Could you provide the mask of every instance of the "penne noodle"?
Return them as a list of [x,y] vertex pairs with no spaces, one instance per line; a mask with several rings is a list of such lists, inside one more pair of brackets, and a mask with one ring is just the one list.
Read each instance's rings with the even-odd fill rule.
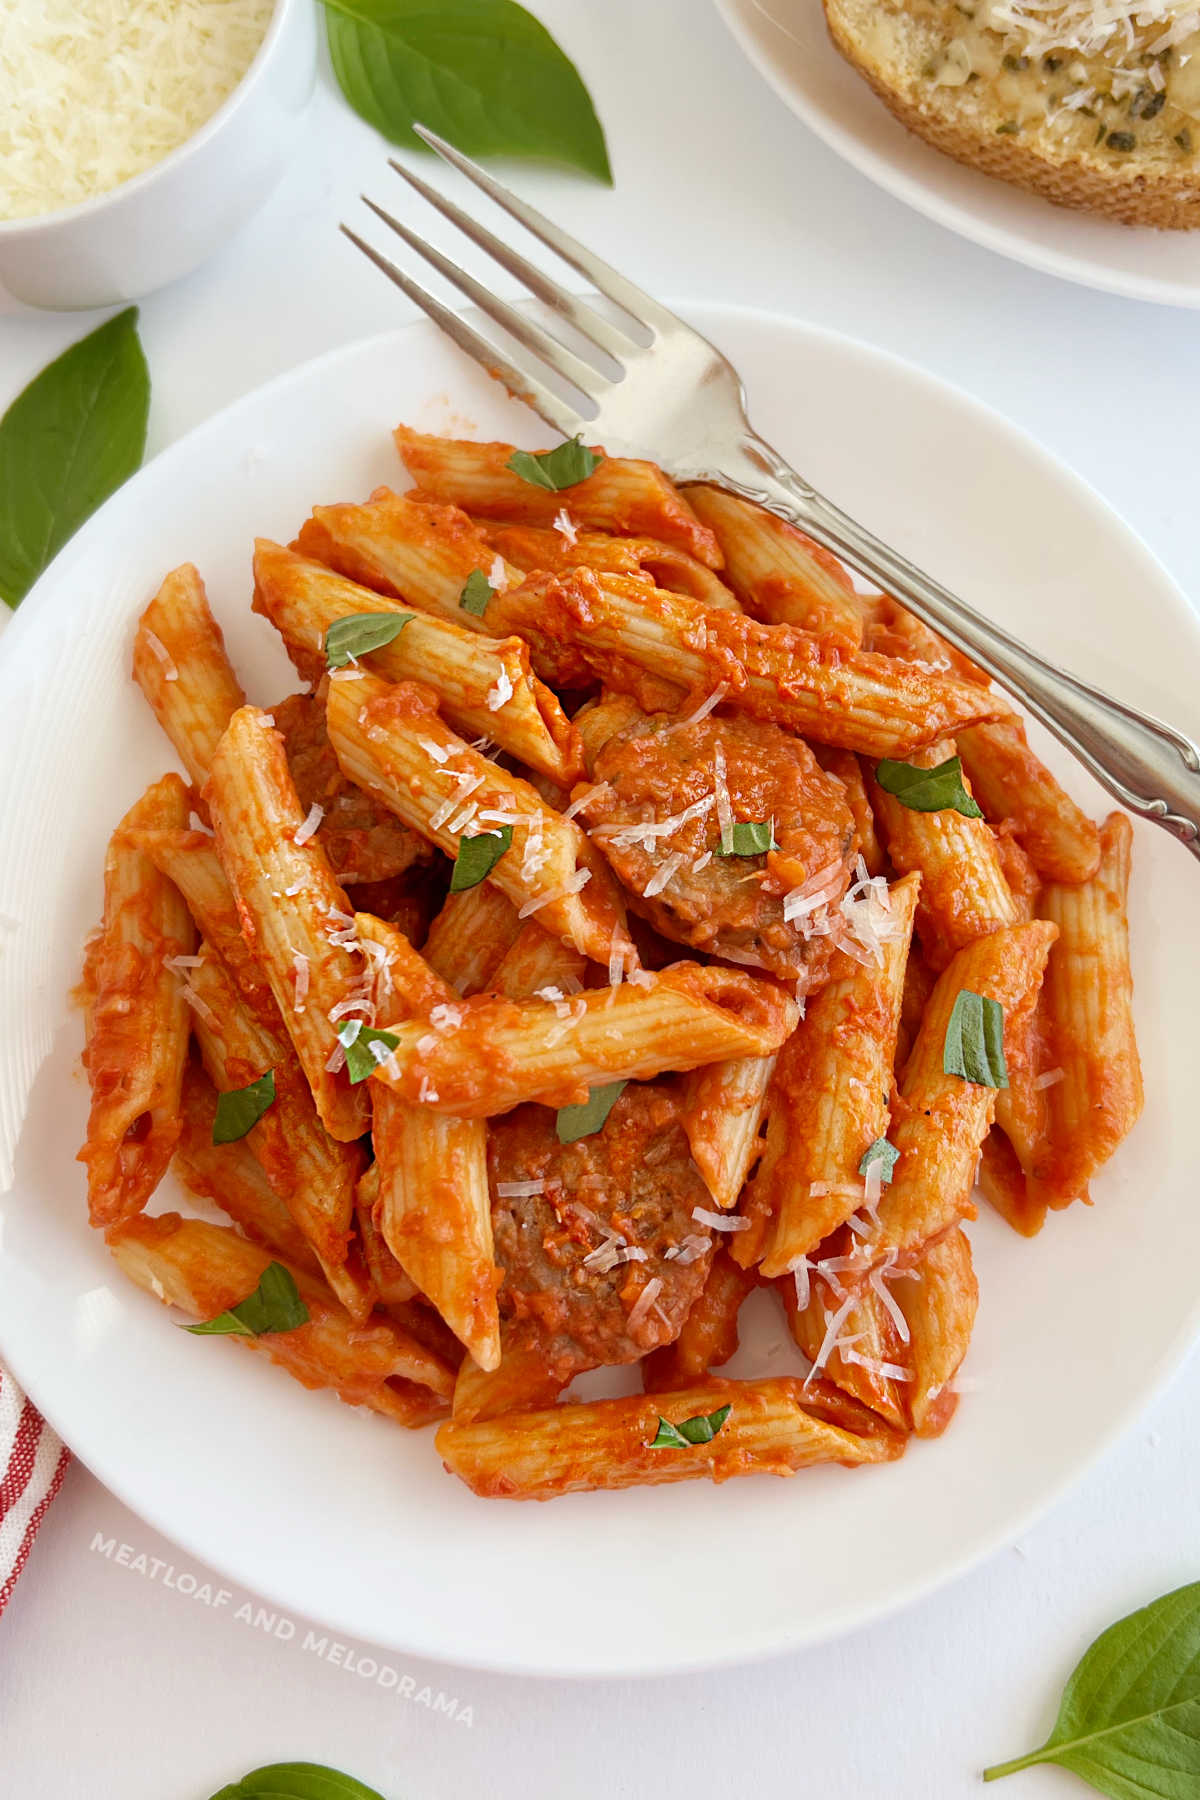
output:
[[[567,787],[583,773],[579,740],[553,693],[532,675],[526,646],[520,638],[488,639],[455,623],[417,613],[387,645],[368,653],[365,667],[391,682],[418,679],[437,693],[440,708],[455,729],[470,736],[487,736],[516,758]],[[256,541],[254,610],[266,616],[281,634],[301,676],[317,684],[326,672],[326,633],[337,620],[356,615],[398,616],[405,610],[396,603],[264,538]],[[358,663],[332,673],[331,680],[357,680]]]
[[237,907],[210,834],[198,830],[146,830],[130,833],[130,839],[179,890],[201,936],[211,945],[234,981],[240,995],[252,1016],[273,1030],[282,1029],[282,1020],[268,981],[242,933]]
[[78,1157],[87,1167],[89,1217],[94,1226],[107,1226],[140,1212],[169,1165],[181,1128],[180,1096],[189,1038],[188,1010],[170,959],[192,953],[196,937],[182,896],[130,837],[144,829],[177,829],[187,825],[190,798],[181,777],[171,773],[152,785],[127,813],[109,843],[105,863],[103,922],[87,946],[83,981],[87,1037],[85,1060],[92,1095],[85,1144]]
[[380,1179],[379,1165],[376,1160],[362,1175],[356,1187],[355,1214],[358,1233],[369,1278],[379,1304],[390,1310],[406,1306],[418,1292],[416,1285],[404,1270],[389,1248],[375,1221],[375,1210],[378,1202]]
[[651,537],[683,551],[711,569],[720,569],[723,561],[715,538],[655,463],[604,456],[592,474],[559,494],[530,483],[506,467],[515,449],[510,444],[468,442],[421,433],[400,424],[393,434],[401,458],[420,491],[439,501],[452,503],[470,513],[527,525],[551,526],[557,514],[567,508],[575,523],[596,530]]
[[840,781],[845,789],[847,801],[854,819],[861,853],[869,875],[873,877],[885,872],[886,861],[876,828],[864,769],[860,760],[850,751],[818,745],[814,752],[821,767]]
[[415,683],[388,684],[366,675],[360,682],[331,685],[327,705],[329,736],[346,774],[449,856],[456,857],[463,835],[476,836],[497,828],[497,814],[511,832],[511,845],[486,876],[520,909],[536,914],[539,925],[574,944],[585,955],[606,965],[616,953],[625,967],[633,961],[619,890],[604,861],[579,827],[545,804],[534,788],[464,743],[439,717],[433,692]]
[[469,1117],[491,1117],[530,1099],[557,1107],[584,1102],[591,1087],[621,1079],[646,1080],[666,1069],[682,1071],[739,1055],[769,1056],[789,1034],[796,1020],[796,1007],[774,983],[721,967],[681,963],[656,973],[641,972],[636,983],[591,990],[564,1001],[483,996],[463,1001],[461,1023],[438,1035],[422,1023],[401,1023],[389,1028],[400,1041],[391,1056],[371,1077],[412,1103]]
[[[498,525],[476,519],[478,528],[507,564],[526,573],[537,571],[560,573],[577,566],[635,576],[644,575],[660,587],[689,596],[707,606],[741,610],[736,597],[716,573],[684,551],[651,538],[630,537],[585,530],[568,532],[532,526]],[[569,520],[569,493],[564,511]]]
[[683,492],[700,519],[712,529],[723,552],[727,579],[746,611],[765,622],[794,625],[851,649],[859,647],[863,634],[863,608],[850,577],[837,558],[770,511],[723,489],[705,485],[688,485]]
[[1048,1210],[1045,1201],[1031,1194],[1028,1181],[1010,1141],[998,1124],[989,1133],[982,1147],[978,1179],[979,1188],[990,1205],[1019,1235],[1032,1238],[1043,1228]]
[[901,1071],[907,1062],[920,1025],[923,1014],[936,982],[936,977],[921,953],[920,945],[910,944],[909,954],[905,970],[896,1047],[895,1068]]
[[496,886],[485,880],[469,890],[448,894],[430,929],[422,954],[428,966],[458,994],[472,994],[488,987],[497,968],[524,928],[510,899]]
[[686,1077],[686,1107],[683,1122],[693,1157],[718,1208],[733,1209],[762,1146],[760,1136],[769,1086],[778,1060],[774,1056],[737,1058],[701,1067]]
[[460,1368],[453,1398],[452,1415],[456,1421],[466,1423],[493,1418],[516,1411],[534,1410],[553,1405],[566,1382],[548,1369],[539,1350],[506,1345],[499,1366],[486,1373],[470,1358],[465,1358]]
[[305,833],[306,822],[289,772],[282,739],[266,713],[247,707],[236,713],[218,747],[205,792],[215,828],[216,845],[251,951],[260,961],[310,1087],[321,1120],[332,1136],[347,1143],[358,1139],[370,1126],[370,1103],[364,1087],[352,1087],[343,1071],[328,1067],[338,1048],[336,1011],[362,993],[362,967],[353,960],[354,948],[345,942],[345,928],[351,920],[345,893],[334,877],[319,841]]
[[[316,1278],[295,1267],[291,1271],[310,1318],[295,1329],[255,1336],[236,1335],[226,1340],[267,1355],[307,1388],[332,1388],[345,1403],[366,1406],[409,1426],[418,1426],[444,1415],[453,1386],[453,1372],[401,1328],[377,1313],[367,1324],[356,1323]],[[245,1299],[257,1286],[271,1258],[268,1251],[247,1241],[231,1228],[169,1214],[132,1219],[108,1232],[107,1243],[123,1273],[146,1291],[200,1320],[212,1319]]]
[[1035,916],[1041,881],[1033,862],[1018,840],[1005,825],[995,832],[995,845],[1001,868],[1013,898],[1017,920],[1027,920]]
[[[780,1053],[768,1102],[766,1144],[746,1208],[766,1233],[760,1264],[765,1279],[786,1274],[863,1205],[868,1189],[859,1167],[869,1146],[887,1134],[896,1042],[906,963],[921,879],[911,874],[890,889],[893,925],[879,964],[855,964],[819,991],[809,1003],[806,1016]],[[759,1248],[735,1241],[734,1254],[739,1261]]]
[[1056,928],[1038,920],[1008,927],[976,940],[959,951],[937,981],[899,1087],[900,1101],[888,1135],[900,1153],[892,1178],[877,1206],[879,1225],[859,1248],[863,1266],[909,1267],[919,1260],[922,1247],[974,1212],[970,1196],[980,1151],[995,1114],[996,1090],[944,1071],[945,1036],[958,994],[966,990],[998,1001],[1007,1019],[1040,984]]
[[[945,968],[955,952],[974,938],[1016,922],[1017,910],[997,853],[995,836],[985,819],[967,817],[949,808],[930,813],[914,810],[872,782],[872,803],[893,864],[900,873],[919,871],[922,881],[915,928],[926,960],[936,973]],[[956,754],[955,742],[947,739],[916,751],[907,759],[916,767],[931,768]]]
[[[466,1424],[454,1419],[439,1429],[435,1444],[448,1469],[481,1497],[544,1500],[566,1493],[709,1478],[716,1481],[757,1473],[787,1475],[816,1464],[834,1462],[847,1466],[891,1460],[903,1452],[903,1437],[865,1425],[861,1435],[834,1422],[853,1408],[833,1390],[805,1393],[801,1381],[787,1377],[738,1383],[711,1377],[671,1396],[669,1406],[662,1397],[642,1395],[512,1414]],[[664,1405],[672,1423],[711,1413],[727,1405],[731,1412],[711,1442],[679,1448],[651,1448]],[[853,1412],[856,1425],[868,1416]]]
[[[691,1310],[677,1339],[654,1350],[642,1359],[643,1386],[647,1393],[660,1393],[688,1387],[729,1361],[738,1349],[738,1316],[743,1301],[758,1283],[756,1273],[740,1268],[727,1253],[717,1251],[704,1288]],[[456,1396],[455,1419],[459,1417]]]
[[1049,1114],[1048,1137],[1030,1191],[1056,1210],[1083,1196],[1090,1178],[1110,1158],[1139,1117],[1143,1102],[1142,1076],[1134,1032],[1127,905],[1133,830],[1126,815],[1113,813],[1100,829],[1101,861],[1093,879],[1075,886],[1052,884],[1043,889],[1041,911],[1059,933],[1048,966],[1043,1009],[1048,1070],[1063,1077],[1045,1090]]
[[533,918],[525,923],[486,983],[489,991],[511,999],[522,999],[549,989],[556,990],[556,994],[543,994],[549,998],[573,994],[583,988],[587,967],[586,960],[581,953],[544,930]]
[[[729,706],[790,728],[814,740],[875,756],[901,756],[960,727],[994,716],[998,704],[984,688],[916,666],[862,651],[843,651],[790,625],[771,625],[725,610],[713,609],[628,578],[579,570],[541,585],[534,580],[506,596],[506,618],[547,661],[561,643],[571,646],[577,665],[614,688],[638,692],[645,674],[700,695],[726,684]],[[557,679],[575,675],[574,668],[564,668]]]
[[223,636],[208,606],[204,586],[194,565],[185,564],[170,573],[140,618],[134,642],[133,675],[198,791],[204,785],[216,746],[234,712],[246,702],[225,650]]
[[1024,724],[1014,715],[962,731],[957,745],[978,802],[993,824],[1007,822],[1043,880],[1076,883],[1092,878],[1100,860],[1099,832],[1028,746]]
[[[833,1270],[823,1277],[819,1260],[807,1280],[806,1305],[799,1304],[803,1289],[792,1276],[781,1278],[779,1285],[793,1341],[814,1367],[821,1355],[820,1376],[867,1407],[897,1431],[911,1430],[904,1397],[912,1376],[910,1351],[895,1323],[896,1299],[886,1300],[880,1290],[884,1276],[849,1293]],[[838,1261],[854,1248],[854,1236],[843,1227],[827,1243],[830,1260]],[[841,1316],[837,1339],[827,1344],[829,1330],[847,1297],[852,1303]]]
[[[451,1117],[405,1099],[377,1083],[373,1111],[373,1137],[379,1181],[375,1217],[387,1247],[483,1371],[494,1369],[501,1359],[497,1299],[500,1276],[495,1267],[486,1157],[486,1127],[481,1119]],[[375,962],[375,1010],[399,1004],[414,1013],[432,1016],[419,1027],[423,1034],[455,1030],[457,995],[436,977],[398,931],[361,914],[354,921],[361,941],[377,945],[382,954]],[[445,1019],[439,1019],[438,1007],[448,1010]]]
[[919,1279],[898,1281],[895,1293],[909,1328],[908,1358],[913,1370],[913,1381],[903,1388],[908,1426],[920,1437],[938,1436],[947,1428],[958,1401],[952,1384],[969,1346],[977,1311],[978,1291],[969,1241],[961,1228],[956,1228],[928,1247],[914,1270]]
[[343,1144],[332,1138],[319,1121],[308,1084],[282,1025],[265,1026],[243,1003],[228,972],[208,945],[202,945],[202,963],[189,972],[188,997],[193,1009],[193,1026],[208,1076],[220,1092],[240,1089],[272,1069],[276,1098],[244,1140],[315,1253],[332,1290],[355,1317],[365,1318],[374,1300],[366,1275],[351,1252],[355,1189],[366,1159],[359,1144]]
[[319,1260],[245,1139],[223,1144],[212,1142],[219,1093],[200,1065],[190,1060],[185,1071],[182,1104],[183,1127],[171,1168],[190,1193],[215,1205],[228,1215],[246,1237],[297,1268],[316,1276],[322,1272]]

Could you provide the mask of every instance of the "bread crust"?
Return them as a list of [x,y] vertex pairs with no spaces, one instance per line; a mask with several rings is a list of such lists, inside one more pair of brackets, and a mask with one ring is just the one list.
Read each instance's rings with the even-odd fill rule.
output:
[[[901,123],[914,134],[957,161],[990,176],[1035,192],[1057,205],[1093,213],[1124,224],[1178,230],[1200,227],[1200,167],[1185,166],[1170,174],[1138,169],[1135,161],[1108,167],[1077,156],[1055,159],[1011,135],[981,132],[976,123],[955,116],[951,101],[934,108],[900,87],[893,75],[869,58],[835,0],[822,0],[832,42]],[[930,89],[931,94],[946,95],[954,90]]]

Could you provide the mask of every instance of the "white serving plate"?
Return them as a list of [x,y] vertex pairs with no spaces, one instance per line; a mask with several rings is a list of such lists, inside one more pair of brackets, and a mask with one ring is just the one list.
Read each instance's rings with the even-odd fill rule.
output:
[[884,189],[952,231],[1014,260],[1084,285],[1138,299],[1200,308],[1200,231],[1169,231],[1125,226],[1086,213],[1056,206],[1032,193],[981,174],[936,151],[901,125],[833,46],[827,33],[821,0],[716,0],[717,8],[739,45],[788,106],[839,154]]
[[[312,503],[354,497],[400,475],[387,430],[396,419],[539,445],[547,433],[424,324],[334,352],[241,401],[157,458],[82,530],[21,606],[0,647],[0,1164],[16,1145],[14,1183],[0,1214],[0,1351],[68,1443],[114,1493],[193,1556],[292,1612],[396,1649],[503,1671],[600,1676],[709,1667],[830,1638],[912,1600],[1014,1537],[1111,1442],[1181,1357],[1196,1328],[1200,1221],[1185,1144],[1197,1085],[1200,970],[1189,948],[1200,871],[1165,835],[1139,825],[1132,909],[1137,1005],[1148,1100],[1138,1132],[1095,1187],[1096,1207],[1056,1216],[1031,1244],[986,1215],[973,1230],[983,1295],[966,1393],[951,1431],[888,1467],[571,1497],[543,1505],[479,1501],[441,1470],[431,1440],[299,1388],[266,1361],[175,1329],[169,1314],[119,1277],[85,1218],[83,1170],[72,1159],[83,1134],[87,1096],[76,1066],[82,1031],[65,998],[99,905],[103,845],[115,820],[170,758],[128,674],[134,618],[166,568],[186,558],[199,564],[250,696],[268,705],[294,683],[267,625],[250,614],[249,540],[258,532],[288,539]],[[687,309],[744,373],[755,423],[837,500],[1062,663],[1187,727],[1196,727],[1200,634],[1187,604],[1153,557],[1092,491],[1001,418],[908,366],[829,333],[741,310]],[[734,1372],[793,1367],[780,1317],[763,1294]],[[1091,811],[1103,810],[1100,793],[1054,749],[1049,759]],[[169,1182],[154,1205],[179,1203]]]

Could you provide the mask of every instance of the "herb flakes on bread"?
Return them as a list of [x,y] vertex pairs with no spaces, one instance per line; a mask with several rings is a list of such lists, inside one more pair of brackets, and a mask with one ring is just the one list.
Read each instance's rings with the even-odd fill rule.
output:
[[1057,204],[1088,210],[1121,222],[1181,230],[1200,225],[1200,11],[1169,0],[897,0],[822,0],[834,44],[905,126],[939,150],[985,173],[1032,190]]

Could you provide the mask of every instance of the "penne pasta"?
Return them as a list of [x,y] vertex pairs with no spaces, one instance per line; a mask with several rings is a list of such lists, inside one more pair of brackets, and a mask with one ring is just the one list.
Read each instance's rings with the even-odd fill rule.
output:
[[713,530],[723,554],[727,579],[746,611],[767,623],[794,625],[851,649],[860,646],[863,634],[863,607],[849,575],[837,558],[771,512],[728,491],[705,485],[689,485],[682,490],[700,519]]
[[757,1284],[756,1272],[742,1269],[727,1254],[719,1251],[714,1258],[704,1289],[692,1307],[677,1339],[650,1352],[642,1361],[643,1385],[646,1393],[662,1393],[687,1388],[730,1360],[738,1348],[738,1317],[742,1303]]
[[[499,1321],[496,1296],[500,1278],[494,1262],[486,1154],[486,1127],[480,1119],[451,1117],[405,1099],[377,1083],[373,1112],[373,1137],[379,1186],[374,1216],[388,1248],[483,1371],[494,1369],[500,1361]],[[458,997],[432,973],[398,931],[362,914],[354,921],[361,942],[375,944],[382,954],[373,960],[376,1011],[399,1005],[428,1017],[421,1031],[454,1030]]]
[[365,1318],[374,1299],[365,1273],[351,1250],[355,1189],[366,1159],[359,1144],[338,1143],[322,1126],[297,1057],[281,1025],[271,1028],[254,1017],[243,1003],[230,976],[210,946],[202,945],[201,962],[189,972],[187,996],[193,1011],[193,1026],[207,1073],[219,1092],[234,1091],[273,1071],[275,1099],[244,1140],[315,1253],[332,1290],[355,1317]]
[[646,674],[692,693],[706,694],[724,682],[729,706],[790,728],[814,740],[876,756],[901,756],[960,727],[994,716],[997,704],[984,688],[915,665],[865,652],[843,651],[792,626],[766,624],[726,610],[715,609],[627,578],[579,570],[541,585],[534,580],[506,596],[506,619],[548,663],[556,645],[570,645],[575,661],[561,668],[557,679],[578,682],[579,671],[588,670],[614,688],[631,691],[645,703],[640,686]]
[[472,1118],[504,1113],[527,1099],[558,1107],[584,1102],[592,1086],[619,1080],[646,1080],[666,1069],[684,1070],[738,1055],[770,1055],[788,1035],[796,1020],[796,1007],[774,983],[726,969],[681,963],[656,973],[642,972],[637,982],[583,992],[569,1001],[533,999],[518,1002],[485,995],[462,1002],[460,1022],[451,1030],[435,1035],[423,1024],[400,1023],[388,1029],[399,1041],[391,1056],[373,1073],[374,1084],[389,1087],[410,1102]]
[[[345,1403],[369,1407],[408,1426],[420,1426],[444,1414],[453,1386],[453,1372],[393,1322],[377,1314],[365,1325],[354,1321],[319,1281],[301,1269],[290,1270],[310,1317],[295,1329],[256,1336],[235,1335],[228,1341],[265,1354],[307,1388],[332,1388]],[[200,1320],[209,1320],[238,1304],[254,1291],[272,1257],[228,1227],[168,1214],[132,1219],[108,1232],[108,1245],[122,1272],[148,1293]]]
[[554,529],[533,526],[495,525],[483,520],[474,521],[495,551],[500,554],[508,565],[526,573],[541,571],[560,573],[577,566],[635,576],[644,575],[660,587],[692,597],[705,605],[740,610],[736,596],[714,571],[680,549],[651,538],[633,537],[576,529],[569,515],[569,494],[563,510],[567,524]]
[[282,1020],[267,979],[243,935],[236,904],[211,836],[199,830],[140,830],[130,834],[130,839],[180,892],[200,934],[214,950],[233,979],[242,1000],[254,1018],[274,1030],[282,1029]]
[[970,1244],[964,1232],[957,1227],[926,1249],[915,1269],[918,1279],[897,1282],[896,1295],[909,1328],[908,1355],[914,1378],[903,1388],[908,1427],[921,1437],[938,1436],[947,1428],[958,1401],[952,1384],[970,1344],[978,1303],[978,1285],[973,1266]]
[[[669,1406],[659,1395],[555,1406],[543,1411],[510,1414],[466,1424],[455,1419],[440,1427],[435,1444],[448,1469],[481,1497],[546,1500],[565,1493],[708,1478],[717,1481],[755,1473],[788,1475],[819,1463],[840,1463],[847,1467],[893,1459],[904,1450],[903,1436],[867,1426],[861,1436],[833,1421],[852,1409],[831,1390],[805,1394],[801,1381],[789,1378],[736,1382],[710,1378],[672,1395]],[[678,1448],[651,1448],[664,1405],[672,1423],[730,1407],[728,1418],[710,1442]]]
[[507,1345],[496,1369],[485,1372],[468,1356],[460,1367],[453,1398],[452,1415],[456,1421],[466,1423],[494,1418],[506,1413],[537,1409],[553,1405],[567,1382],[548,1368],[540,1352],[533,1348]]
[[356,1187],[355,1214],[358,1234],[370,1282],[379,1304],[390,1310],[406,1307],[418,1292],[416,1285],[404,1270],[389,1248],[375,1221],[380,1185],[379,1165],[376,1160],[364,1172]]
[[979,1189],[993,1209],[1020,1235],[1033,1238],[1043,1228],[1048,1210],[1045,1200],[1031,1194],[1025,1173],[1011,1143],[1000,1126],[992,1127],[982,1147],[978,1179]]
[[581,953],[544,930],[533,918],[523,925],[486,984],[490,992],[512,999],[521,999],[541,993],[552,1000],[578,992],[584,984],[588,964]]
[[1113,813],[1100,829],[1101,861],[1093,879],[1075,886],[1049,884],[1042,892],[1041,912],[1058,930],[1048,969],[1043,1010],[1048,1074],[1062,1076],[1046,1089],[1049,1117],[1047,1141],[1034,1174],[1032,1195],[1057,1210],[1084,1196],[1090,1178],[1110,1158],[1139,1117],[1143,1102],[1142,1077],[1134,1033],[1127,905],[1133,830],[1126,815]]
[[875,877],[884,871],[886,861],[876,828],[865,772],[861,761],[850,751],[818,745],[815,750],[820,767],[842,782],[858,835],[860,852],[869,875]]
[[[825,1274],[819,1259],[810,1273],[806,1268],[799,1276],[781,1278],[779,1285],[793,1340],[821,1377],[864,1405],[898,1431],[910,1431],[905,1393],[912,1380],[910,1347],[896,1324],[898,1302],[884,1286],[883,1271],[876,1271],[872,1281],[855,1290],[847,1290],[832,1265]],[[826,1244],[826,1263],[842,1263],[855,1244],[853,1234],[843,1227]],[[830,1340],[831,1328],[838,1334]]]
[[[366,667],[389,681],[419,680],[437,693],[440,708],[455,729],[470,736],[487,736],[525,764],[567,787],[583,773],[579,739],[552,692],[531,674],[528,649],[520,638],[488,639],[456,623],[418,613],[386,644],[367,653]],[[254,610],[266,616],[280,633],[302,677],[317,684],[326,673],[326,633],[338,620],[354,616],[403,617],[401,606],[268,539],[256,540]],[[331,680],[355,682],[359,672],[358,661],[333,672]]]
[[616,954],[624,967],[634,960],[618,891],[606,865],[579,827],[547,805],[533,787],[464,743],[439,719],[434,693],[413,682],[391,685],[366,675],[360,682],[331,686],[327,706],[329,734],[345,773],[448,855],[457,856],[462,840],[502,828],[512,833],[510,846],[486,875],[525,915],[536,912],[539,925],[574,944],[584,955],[607,965]]
[[170,572],[140,618],[134,642],[133,675],[198,791],[204,785],[216,746],[234,712],[246,701],[226,653],[223,636],[209,609],[203,583],[194,565],[186,564]]
[[692,1155],[718,1208],[732,1209],[761,1150],[760,1130],[766,1108],[767,1095],[777,1059],[773,1056],[737,1058],[701,1067],[685,1078],[687,1095],[684,1125]]
[[996,1089],[945,1071],[945,1038],[956,1000],[963,990],[998,1001],[1006,1019],[1039,987],[1056,928],[1043,922],[1035,921],[1004,928],[977,940],[957,952],[935,986],[899,1087],[900,1101],[889,1137],[899,1154],[891,1182],[876,1207],[879,1224],[862,1243],[859,1253],[864,1266],[909,1267],[918,1261],[923,1246],[974,1213],[970,1195],[979,1154],[995,1113]]
[[1101,859],[1098,829],[1076,805],[1028,745],[1024,724],[1013,715],[961,732],[957,746],[976,797],[988,818],[996,825],[1006,821],[1043,880],[1073,883],[1091,879]]
[[485,517],[535,525],[552,526],[556,515],[567,508],[575,523],[593,529],[654,538],[691,556],[709,568],[720,569],[723,561],[715,538],[660,469],[650,462],[604,456],[593,473],[560,494],[530,483],[506,467],[515,449],[509,444],[468,442],[423,434],[401,425],[393,433],[403,463],[422,493]]
[[765,1279],[785,1274],[862,1206],[870,1190],[859,1168],[870,1145],[887,1134],[895,1050],[907,958],[920,885],[919,877],[910,874],[890,890],[892,926],[879,963],[855,964],[815,995],[799,1027],[780,1052],[768,1104],[766,1144],[746,1207],[760,1228],[744,1236],[764,1240],[766,1246],[734,1244],[739,1261],[758,1252]]
[[198,1062],[189,1061],[185,1072],[182,1101],[182,1129],[171,1167],[188,1192],[221,1208],[245,1236],[298,1269],[317,1276],[322,1272],[319,1260],[245,1139],[218,1145],[212,1139],[219,1095],[215,1087]]
[[497,968],[524,928],[511,900],[496,886],[486,880],[469,889],[448,895],[433,921],[422,954],[429,967],[459,994],[472,994],[488,987]]
[[306,832],[306,821],[292,783],[281,738],[273,728],[270,715],[248,707],[235,714],[215,754],[206,793],[215,829],[217,851],[236,902],[244,933],[263,969],[310,1086],[320,1119],[334,1138],[352,1143],[370,1127],[370,1107],[365,1088],[351,1086],[344,1072],[329,1067],[338,1050],[337,1013],[362,992],[362,967],[353,960],[356,948],[346,941],[347,901],[317,840]]
[[188,1012],[172,959],[192,953],[196,936],[182,896],[130,836],[145,829],[176,829],[186,826],[189,807],[188,791],[179,775],[167,775],[149,788],[124,817],[110,841],[105,861],[103,922],[87,946],[83,982],[87,1030],[86,1064],[91,1094],[86,1140],[78,1158],[87,1166],[89,1216],[94,1226],[107,1226],[140,1212],[169,1165],[181,1128],[180,1096],[189,1035]]

